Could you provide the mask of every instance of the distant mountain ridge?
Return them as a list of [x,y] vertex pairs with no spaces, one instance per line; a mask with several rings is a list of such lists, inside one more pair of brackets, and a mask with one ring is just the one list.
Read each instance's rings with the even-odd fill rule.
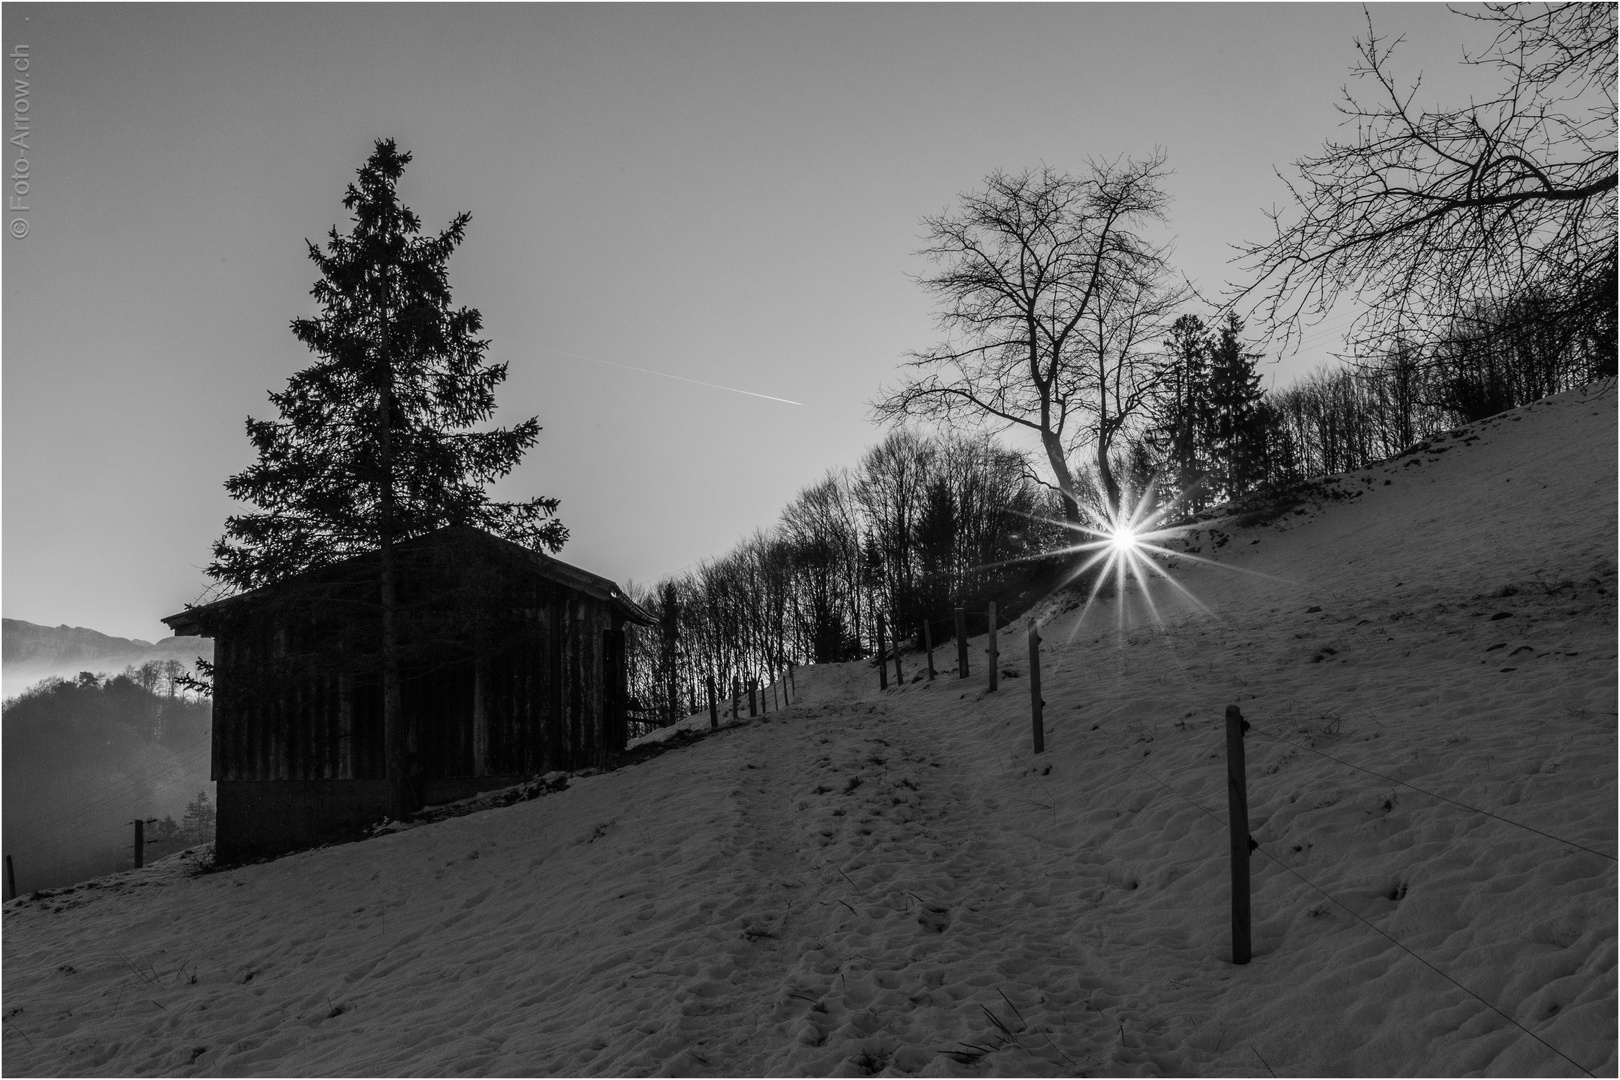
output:
[[213,640],[199,637],[169,637],[156,642],[116,637],[87,628],[63,625],[49,627],[17,619],[0,619],[0,657],[3,661],[4,696],[9,697],[41,679],[53,676],[71,677],[82,670],[111,673],[150,661],[177,660],[192,668],[197,657],[212,659]]

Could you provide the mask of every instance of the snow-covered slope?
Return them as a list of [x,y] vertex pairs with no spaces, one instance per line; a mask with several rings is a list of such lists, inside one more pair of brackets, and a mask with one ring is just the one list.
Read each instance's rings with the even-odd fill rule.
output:
[[[917,681],[921,658],[907,657],[907,684],[880,694],[869,666],[802,669],[794,707],[535,800],[259,865],[197,876],[183,857],[57,895],[8,903],[4,916],[4,1064],[7,1074],[1218,1074],[1616,1074],[1615,394],[1612,387],[1519,409],[1337,485],[1346,494],[1305,513],[1192,541],[1224,566],[1183,563],[1175,573],[1198,603],[1172,589],[1043,614],[1047,753],[1031,754],[1024,635],[1003,631],[1001,689],[985,692],[982,641],[973,643],[972,678]],[[1254,860],[1254,962],[1230,965],[1223,711],[1233,703],[1255,724],[1247,745]]]

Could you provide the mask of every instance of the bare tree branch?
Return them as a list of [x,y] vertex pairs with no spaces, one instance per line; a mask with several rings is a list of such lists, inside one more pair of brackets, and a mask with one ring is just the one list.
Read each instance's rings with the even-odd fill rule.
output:
[[946,423],[968,420],[1029,429],[1039,437],[1071,522],[1081,518],[1067,455],[1082,442],[1094,443],[1111,502],[1117,504],[1119,493],[1106,464],[1108,446],[1144,403],[1143,386],[1158,370],[1145,346],[1157,341],[1186,290],[1171,286],[1167,249],[1147,242],[1137,230],[1163,221],[1167,200],[1159,185],[1166,172],[1163,153],[1145,159],[1092,163],[1087,176],[1079,179],[1044,168],[1016,174],[992,172],[980,190],[964,194],[956,210],[924,219],[930,240],[922,252],[941,268],[919,282],[941,302],[937,318],[947,340],[908,359],[906,381],[872,406],[877,417],[896,422],[914,418]]
[[1347,337],[1351,353],[1373,355],[1395,338],[1445,340],[1459,315],[1526,294],[1566,297],[1575,318],[1588,316],[1596,295],[1612,306],[1616,253],[1616,9],[1613,4],[1575,3],[1539,5],[1509,3],[1457,14],[1498,27],[1493,45],[1463,62],[1492,70],[1502,79],[1494,95],[1461,108],[1424,111],[1414,106],[1420,83],[1403,90],[1389,62],[1400,41],[1377,37],[1370,16],[1353,75],[1374,92],[1361,98],[1346,87],[1340,110],[1354,127],[1354,139],[1326,143],[1322,154],[1296,162],[1297,181],[1286,180],[1293,205],[1271,213],[1273,239],[1239,248],[1253,279],[1233,299],[1251,304],[1286,345],[1346,298],[1362,307]]

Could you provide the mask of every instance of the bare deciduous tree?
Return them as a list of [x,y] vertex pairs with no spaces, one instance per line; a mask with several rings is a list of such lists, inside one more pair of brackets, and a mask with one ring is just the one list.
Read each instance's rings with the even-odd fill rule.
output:
[[1176,310],[1186,301],[1190,290],[1169,284],[1169,272],[1161,257],[1149,262],[1122,265],[1117,279],[1107,283],[1092,313],[1092,333],[1082,340],[1082,362],[1089,376],[1084,384],[1094,389],[1089,405],[1091,420],[1090,438],[1094,446],[1097,471],[1110,512],[1120,506],[1121,490],[1110,460],[1117,439],[1152,406],[1168,374],[1159,346],[1172,325]]
[[858,656],[862,608],[860,551],[861,545],[858,506],[851,491],[852,483],[844,472],[834,470],[821,481],[804,489],[783,511],[780,534],[789,551],[794,581],[790,599],[800,650],[816,663],[841,662]]
[[1354,126],[1353,139],[1328,142],[1320,155],[1295,162],[1299,179],[1288,182],[1294,205],[1272,213],[1275,236],[1243,250],[1254,277],[1241,293],[1287,341],[1303,324],[1322,318],[1344,297],[1362,307],[1348,337],[1352,352],[1376,356],[1396,338],[1411,342],[1416,331],[1440,339],[1468,330],[1471,314],[1529,294],[1562,297],[1565,317],[1613,320],[1616,254],[1616,7],[1600,3],[1509,4],[1458,15],[1495,26],[1492,46],[1464,60],[1501,77],[1494,91],[1462,108],[1426,110],[1416,104],[1420,83],[1406,87],[1394,76],[1390,58],[1399,41],[1375,35],[1370,16],[1353,75],[1369,94],[1346,88],[1340,110]]
[[1162,338],[1162,320],[1181,298],[1171,287],[1166,248],[1149,242],[1139,230],[1163,221],[1167,199],[1159,185],[1166,171],[1162,152],[1144,159],[1091,164],[1089,175],[1078,179],[1046,168],[1015,174],[993,172],[978,191],[965,194],[957,210],[925,219],[930,242],[922,252],[942,268],[920,282],[940,300],[939,322],[948,340],[910,357],[907,381],[874,406],[878,416],[891,420],[972,421],[1028,429],[1039,438],[1071,524],[1082,520],[1068,457],[1083,443],[1092,443],[1113,506],[1120,496],[1107,462],[1110,443],[1142,404],[1141,387],[1155,367],[1143,347]]
[[[902,427],[864,455],[856,471],[835,470],[794,497],[776,526],[744,538],[731,550],[655,587],[627,585],[624,590],[672,631],[627,635],[627,662],[631,691],[638,702],[696,708],[711,676],[724,698],[736,679],[778,679],[788,663],[844,662],[873,654],[875,618],[881,612],[899,640],[922,639],[924,622],[932,619],[941,643],[956,603],[982,612],[985,600],[1026,601],[1052,567],[1039,554],[1061,545],[1057,498],[1029,480],[1025,455],[1000,447],[985,433],[927,436]],[[679,641],[673,656],[661,647],[663,640]]]

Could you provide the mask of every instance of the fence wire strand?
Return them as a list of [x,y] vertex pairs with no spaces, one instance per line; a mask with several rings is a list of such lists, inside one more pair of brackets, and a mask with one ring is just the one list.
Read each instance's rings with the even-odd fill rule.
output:
[[[1620,858],[1519,822],[1428,790],[1365,767],[1344,760],[1307,745],[1267,731],[1250,721],[1250,730],[1282,744],[1307,752],[1468,811],[1479,814],[1536,834],[1565,846],[1583,851],[1614,862],[1620,862]],[[1189,683],[1191,674],[1177,653],[1167,629],[1156,635],[1170,658],[1180,670],[1183,683]],[[1191,699],[1177,694],[1190,704]]]
[[[1586,1075],[1595,1076],[1592,1072],[1517,1021],[1491,1002],[1452,977],[1388,933],[1378,927],[1328,892],[1306,878],[1263,847],[1250,836],[1250,840],[1256,851],[1349,914],[1358,921],[1476,1000]],[[1136,763],[1130,763],[1130,768],[1140,772],[1171,793],[1221,824],[1228,824],[1219,815],[1177,790],[1168,783]]]
[[1274,734],[1251,723],[1251,730],[1283,744],[1312,753],[1345,766],[1368,774],[1469,811],[1509,824],[1552,840],[1560,844],[1581,850],[1615,862],[1620,862],[1616,857],[1470,805],[1330,755],[1304,744]]
[[1336,905],[1367,927],[1479,1002],[1586,1075],[1596,1075],[1534,1033],[1482,996],[1461,983],[1333,896],[1287,865],[1256,842],[1255,850]]

